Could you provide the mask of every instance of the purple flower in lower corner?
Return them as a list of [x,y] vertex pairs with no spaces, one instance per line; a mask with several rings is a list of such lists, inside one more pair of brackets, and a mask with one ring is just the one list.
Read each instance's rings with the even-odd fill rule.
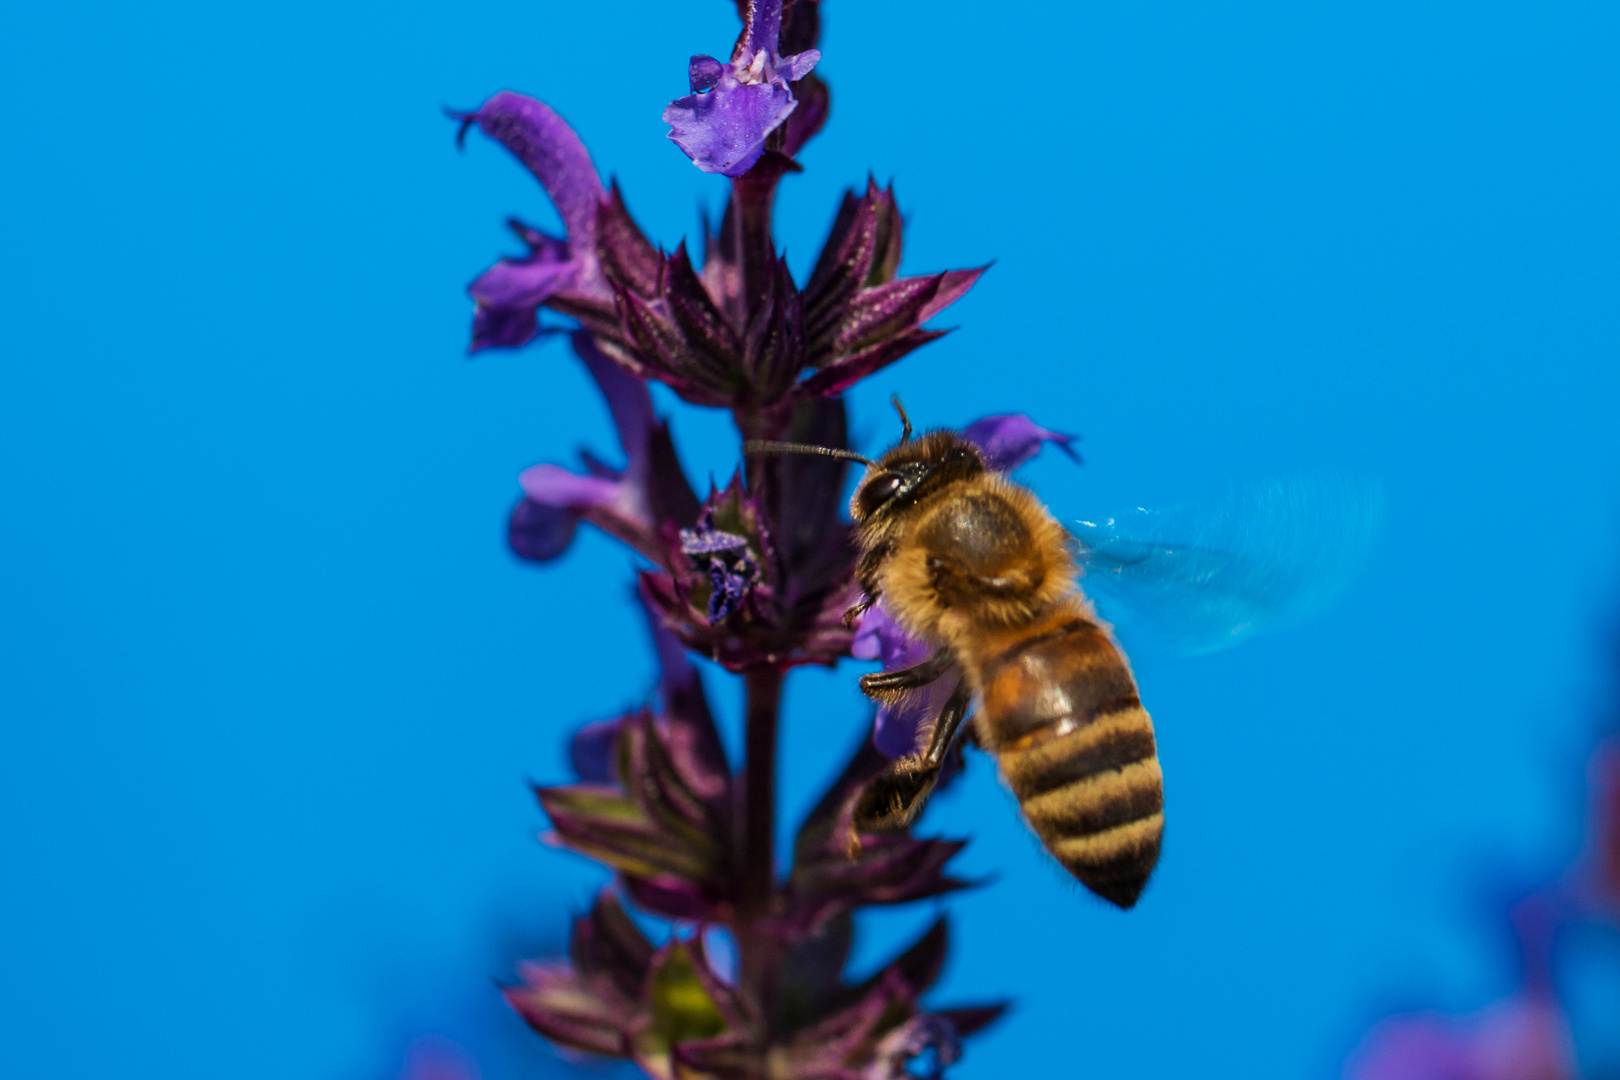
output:
[[1347,1080],[1574,1080],[1577,1075],[1572,1044],[1564,1016],[1554,1001],[1523,995],[1501,1003],[1473,1017],[1461,1019],[1436,1015],[1407,1016],[1385,1022],[1373,1031],[1346,1069]]
[[728,64],[708,55],[694,55],[689,62],[688,77],[691,93],[669,104],[662,115],[670,129],[669,136],[701,170],[736,178],[750,169],[763,155],[766,137],[790,116],[798,104],[788,84],[804,78],[820,59],[820,50],[812,49],[785,57],[778,53],[783,0],[751,0],[745,31]]
[[606,193],[585,146],[570,126],[553,110],[536,99],[503,90],[472,112],[451,114],[462,122],[460,140],[473,125],[506,147],[532,172],[556,207],[566,230],[566,238],[551,237],[514,219],[508,224],[529,249],[527,256],[502,260],[478,277],[468,289],[476,303],[471,350],[524,345],[539,333],[537,308],[556,294],[574,293],[611,303],[611,292],[603,281],[595,248],[598,209]]

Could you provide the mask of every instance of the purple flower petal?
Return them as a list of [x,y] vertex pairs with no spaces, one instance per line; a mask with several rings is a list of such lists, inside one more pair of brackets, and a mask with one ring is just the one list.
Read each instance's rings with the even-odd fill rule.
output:
[[539,332],[537,309],[548,298],[574,281],[579,271],[579,264],[568,259],[568,244],[513,222],[513,226],[530,246],[530,254],[520,259],[502,259],[473,282],[467,290],[476,303],[471,351],[492,347],[518,347],[533,339]]
[[726,66],[717,59],[704,54],[696,54],[689,59],[689,85],[692,93],[701,93],[712,89],[718,82]]
[[928,654],[927,644],[910,635],[895,622],[881,603],[867,610],[861,618],[851,649],[852,655],[859,659],[880,659],[886,669],[902,667],[921,662]]
[[778,70],[782,78],[788,82],[797,82],[810,72],[820,60],[822,53],[815,48],[803,52],[782,58]]
[[714,89],[704,94],[690,94],[667,105],[662,118],[670,127],[669,136],[700,170],[736,178],[749,170],[762,156],[766,136],[792,113],[797,104],[784,82],[742,84],[729,72],[723,75]]
[[474,124],[517,156],[538,180],[558,209],[573,249],[581,254],[594,253],[594,235],[597,206],[606,191],[580,138],[556,112],[539,100],[505,90],[490,98],[473,113],[459,115],[465,126]]
[[508,527],[508,539],[510,547],[519,557],[534,561],[549,561],[560,556],[571,543],[581,519],[578,512],[562,507],[547,506],[526,498],[520,501],[511,514]]
[[519,475],[519,482],[529,500],[544,506],[581,510],[608,506],[621,496],[622,482],[598,477],[581,475],[556,465],[542,464],[531,467]]
[[742,49],[748,57],[763,51],[774,58],[779,47],[781,19],[783,5],[782,0],[750,0]]
[[1070,445],[1077,437],[1039,427],[1023,414],[1004,414],[984,418],[970,425],[959,433],[963,438],[977,445],[984,455],[986,467],[994,471],[1009,472],[1036,455],[1044,442],[1051,442],[1070,457],[1078,459]]

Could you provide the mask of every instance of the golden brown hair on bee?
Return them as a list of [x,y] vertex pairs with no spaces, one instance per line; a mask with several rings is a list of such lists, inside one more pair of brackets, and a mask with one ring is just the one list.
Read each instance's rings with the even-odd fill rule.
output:
[[864,677],[862,687],[877,698],[909,690],[960,670],[961,684],[922,753],[900,761],[870,791],[865,804],[880,824],[905,824],[917,816],[971,695],[981,703],[975,722],[979,744],[994,754],[1030,825],[1056,859],[1094,893],[1124,908],[1134,905],[1156,862],[1163,828],[1161,777],[1151,721],[1141,706],[1127,663],[1078,590],[1068,535],[1032,493],[986,466],[978,448],[949,431],[935,431],[900,443],[869,465],[850,505],[861,553],[856,574],[871,604],[880,598],[901,627],[940,649],[935,658],[909,671]]

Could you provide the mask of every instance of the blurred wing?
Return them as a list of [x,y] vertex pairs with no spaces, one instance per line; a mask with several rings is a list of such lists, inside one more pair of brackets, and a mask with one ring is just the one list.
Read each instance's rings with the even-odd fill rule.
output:
[[1160,510],[1135,509],[1099,523],[1079,522],[1074,530],[1085,575],[1082,584],[1110,618],[1143,631],[1175,652],[1190,655],[1227,649],[1260,631],[1302,621],[1341,594],[1365,564],[1382,516],[1382,500],[1377,487],[1348,480],[1292,480],[1233,487],[1221,500]]

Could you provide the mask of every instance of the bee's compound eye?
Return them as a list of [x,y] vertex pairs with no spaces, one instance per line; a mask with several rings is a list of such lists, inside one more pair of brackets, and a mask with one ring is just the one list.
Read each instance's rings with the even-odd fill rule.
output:
[[902,477],[894,473],[883,473],[865,483],[857,494],[856,505],[859,516],[863,518],[876,512],[898,492],[903,482]]

